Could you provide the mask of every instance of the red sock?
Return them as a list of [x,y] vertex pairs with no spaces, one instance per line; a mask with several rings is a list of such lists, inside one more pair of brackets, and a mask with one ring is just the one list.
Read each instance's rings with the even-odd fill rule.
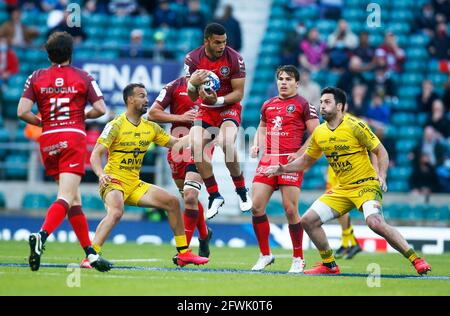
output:
[[63,221],[66,215],[67,211],[69,207],[68,203],[65,200],[61,199],[57,199],[49,208],[43,225],[42,226],[41,230],[45,230],[48,234],[49,235],[54,232],[54,231]]
[[185,209],[184,215],[185,235],[186,233],[187,244],[189,245],[196,227],[199,215],[199,211],[198,210],[190,209]]
[[303,258],[302,239],[303,241],[303,228],[300,222],[296,224],[289,224],[289,230],[293,246],[293,257],[299,257]]
[[87,248],[85,247],[91,246],[91,241],[89,235],[89,230],[87,220],[82,210],[81,205],[76,205],[71,207],[68,212],[68,218],[71,225],[79,241],[82,248]]
[[218,192],[218,186],[215,179],[214,175],[206,179],[204,179],[204,181],[207,191],[210,195]]
[[245,180],[243,176],[243,173],[240,173],[242,174],[236,177],[232,177],[233,182],[236,188],[237,189],[244,188],[245,186]]
[[270,227],[268,219],[266,214],[264,214],[264,215],[256,217],[253,216],[252,219],[253,226],[258,243],[260,250],[260,251],[262,255],[269,255],[270,253],[269,241]]
[[201,203],[199,202],[198,201],[199,215],[197,223],[197,227],[199,234],[199,238],[202,240],[206,239],[208,234],[208,232],[204,216],[204,209]]

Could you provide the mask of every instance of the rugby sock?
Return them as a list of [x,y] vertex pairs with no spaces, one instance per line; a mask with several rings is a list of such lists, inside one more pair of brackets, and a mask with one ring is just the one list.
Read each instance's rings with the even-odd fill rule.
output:
[[71,207],[68,211],[68,218],[71,225],[79,241],[81,246],[83,249],[91,245],[91,241],[89,235],[89,230],[87,220],[82,210],[81,205],[77,205]]
[[184,216],[184,220],[186,239],[188,245],[189,245],[197,224],[199,216],[199,210],[189,209],[185,209]]
[[213,195],[217,193],[218,193],[218,186],[215,179],[214,175],[206,179],[204,179],[204,181],[207,191],[210,194],[208,195]]
[[69,208],[69,204],[65,200],[61,199],[57,199],[49,208],[44,222],[42,226],[41,230],[46,231],[50,236],[53,232],[63,221]]
[[407,258],[411,263],[418,258],[419,258],[419,255],[411,248],[408,250],[403,254],[405,258]]
[[174,236],[175,240],[176,248],[179,253],[183,253],[182,254],[187,252],[189,248],[188,247],[186,236],[187,235],[182,235],[178,236]]
[[101,254],[100,253],[102,249],[102,247],[100,245],[96,244],[92,244],[92,248],[96,251],[97,254]]
[[270,255],[269,239],[270,229],[270,225],[266,214],[265,214],[261,216],[253,216],[252,219],[253,226],[255,234],[257,239],[261,254],[264,255]]
[[335,267],[337,266],[335,260],[332,249],[328,249],[330,250],[323,251],[319,251],[323,263],[326,267],[331,268]]
[[303,238],[303,228],[300,222],[296,224],[289,224],[289,231],[293,246],[293,257],[299,257],[303,258],[302,242]]
[[198,201],[199,215],[197,223],[197,227],[199,234],[199,239],[203,240],[207,238],[208,234],[208,232],[204,216],[204,209],[201,203],[199,202]]
[[243,174],[242,172],[239,176],[235,177],[232,176],[232,179],[234,184],[237,190],[238,189],[245,188],[245,180],[243,176]]
[[358,243],[355,237],[354,232],[352,224],[349,228],[349,230],[351,229],[350,233],[348,239],[349,237],[350,244],[351,246],[355,246],[359,244]]

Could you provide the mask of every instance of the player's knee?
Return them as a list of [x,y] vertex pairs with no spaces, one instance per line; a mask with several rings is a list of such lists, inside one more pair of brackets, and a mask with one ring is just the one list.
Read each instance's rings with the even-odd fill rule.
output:
[[198,192],[195,190],[191,189],[187,189],[184,193],[184,203],[186,208],[192,208],[197,206],[198,202]]
[[313,228],[314,224],[314,220],[313,220],[312,216],[309,215],[307,211],[307,213],[301,217],[300,222],[303,228],[306,230]]
[[267,206],[263,204],[265,203],[261,203],[258,199],[253,199],[252,202],[253,202],[252,209],[252,215],[255,216],[262,216],[265,212],[265,207]]
[[123,208],[111,208],[110,211],[110,216],[115,225],[116,224],[121,221],[121,219],[124,213]]
[[165,209],[169,212],[174,212],[179,211],[180,207],[180,205],[177,197],[170,195],[167,200],[165,204],[167,204],[166,205]]
[[370,215],[366,220],[366,222],[369,228],[375,232],[381,232],[383,229],[385,225],[383,220],[381,216],[377,215]]

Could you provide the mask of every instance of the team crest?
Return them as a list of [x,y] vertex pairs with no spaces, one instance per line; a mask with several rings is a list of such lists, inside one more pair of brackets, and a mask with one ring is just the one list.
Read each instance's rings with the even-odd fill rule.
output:
[[288,105],[287,110],[288,113],[292,113],[294,112],[296,108],[295,105],[291,104],[292,105]]
[[133,154],[134,158],[137,158],[140,153],[140,148],[136,148],[133,150]]
[[228,76],[230,72],[230,68],[226,66],[222,66],[220,69],[220,71],[221,75],[226,77],[227,76]]

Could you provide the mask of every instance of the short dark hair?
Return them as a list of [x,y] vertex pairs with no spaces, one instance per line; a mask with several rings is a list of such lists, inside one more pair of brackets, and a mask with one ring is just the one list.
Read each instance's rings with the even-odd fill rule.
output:
[[290,75],[294,76],[296,82],[298,82],[300,79],[300,75],[298,69],[293,65],[281,65],[283,66],[279,66],[276,71],[276,78],[278,78],[278,77],[281,72],[285,72]]
[[125,104],[127,104],[127,100],[129,96],[132,96],[136,87],[144,88],[145,90],[145,86],[141,83],[130,83],[124,88],[123,93],[123,99]]
[[336,104],[340,103],[343,104],[343,112],[347,101],[346,93],[343,90],[336,87],[325,87],[321,92],[321,96],[323,96],[325,94],[333,94]]
[[226,30],[221,24],[217,23],[211,23],[207,25],[204,31],[204,38],[208,38],[212,36],[213,35],[222,35],[226,34]]
[[71,60],[72,55],[73,51],[73,37],[69,33],[65,32],[53,32],[49,37],[45,46],[48,56],[48,57],[52,63],[61,64],[67,61]]

